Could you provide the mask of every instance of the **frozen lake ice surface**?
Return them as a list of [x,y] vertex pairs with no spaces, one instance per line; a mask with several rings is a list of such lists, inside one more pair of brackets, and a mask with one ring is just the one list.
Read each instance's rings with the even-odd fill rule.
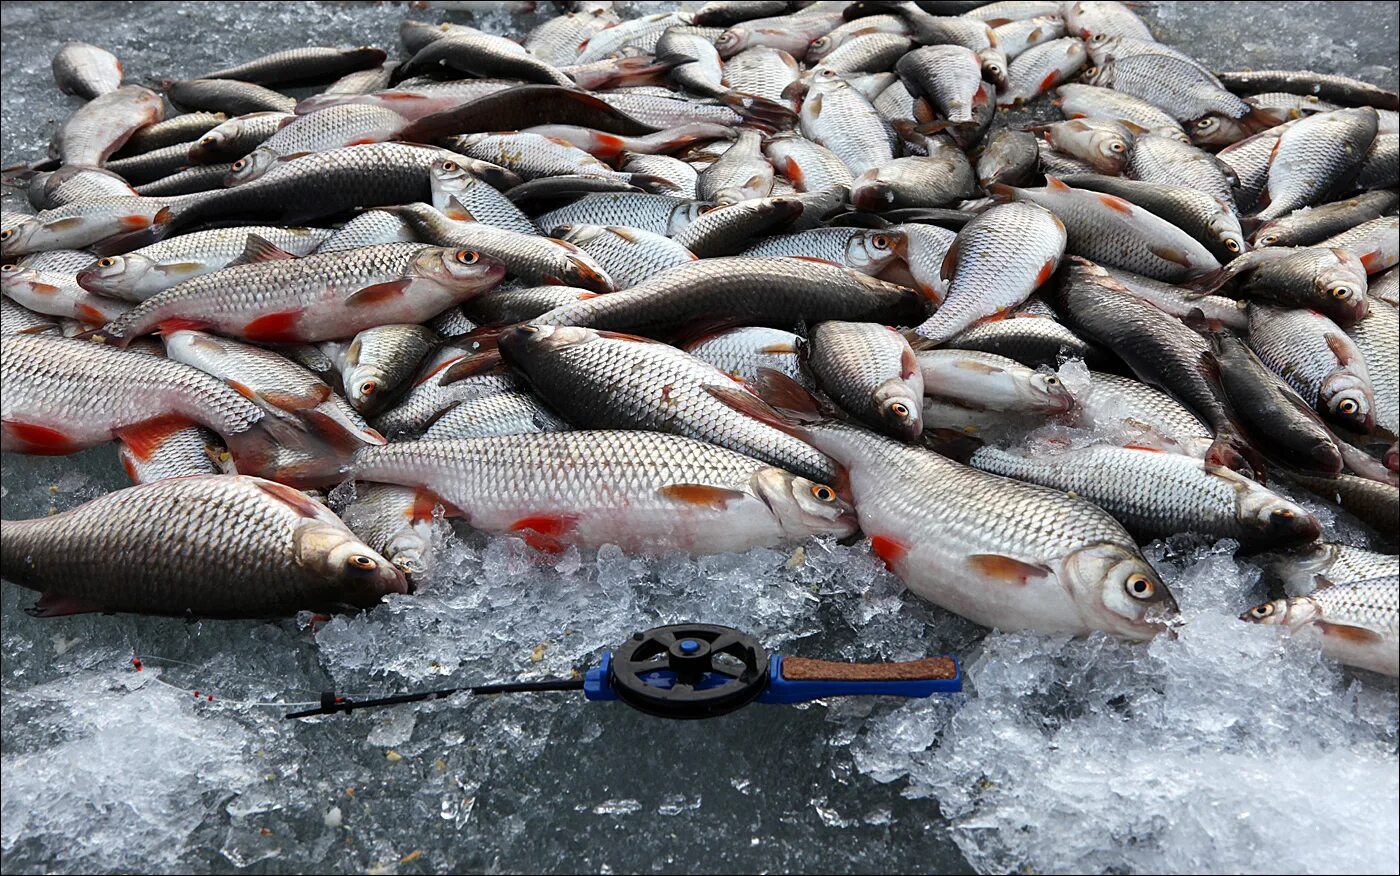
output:
[[[416,595],[314,628],[307,623],[197,622],[121,615],[35,620],[22,613],[35,594],[4,586],[0,852],[5,873],[84,872],[816,871],[821,872],[1395,872],[1400,858],[1400,772],[1397,768],[1397,693],[1392,683],[1344,670],[1266,627],[1238,623],[1235,616],[1264,596],[1258,568],[1233,558],[1233,545],[1174,540],[1147,549],[1183,606],[1180,634],[1145,645],[986,631],[911,597],[862,544],[809,543],[801,551],[638,560],[613,549],[542,556],[514,538],[488,538],[442,525],[443,558]],[[279,704],[313,702],[326,687],[361,696],[488,681],[566,675],[642,628],[688,620],[735,625],[759,636],[770,649],[829,659],[902,659],[957,652],[970,680],[965,696],[924,701],[844,700],[793,708],[757,706],[712,722],[666,722],[568,693],[464,699],[291,723]],[[518,36],[539,17],[497,9],[480,16],[390,3],[101,3],[3,4],[3,159],[6,166],[40,157],[57,124],[78,105],[53,86],[48,60],[64,39],[90,40],[117,53],[131,79],[176,78],[297,44],[367,44],[394,47],[403,17],[448,18]],[[1346,73],[1396,88],[1397,5],[1155,2],[1142,11],[1160,38],[1219,68],[1280,66]],[[0,504],[6,518],[38,516],[126,485],[113,448],[104,446],[67,459],[4,457]]]

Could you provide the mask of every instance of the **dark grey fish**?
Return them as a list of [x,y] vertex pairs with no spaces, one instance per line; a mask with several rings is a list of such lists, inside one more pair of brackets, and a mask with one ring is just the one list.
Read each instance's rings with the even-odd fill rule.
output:
[[165,84],[165,92],[171,102],[186,110],[201,110],[226,113],[231,116],[257,112],[273,112],[292,113],[296,106],[295,99],[255,84],[225,79],[196,79],[170,82]]
[[269,54],[243,63],[204,74],[201,79],[223,79],[236,80],[267,86],[329,81],[353,72],[380,66],[387,58],[384,50],[371,47],[343,48],[316,46],[305,46]]

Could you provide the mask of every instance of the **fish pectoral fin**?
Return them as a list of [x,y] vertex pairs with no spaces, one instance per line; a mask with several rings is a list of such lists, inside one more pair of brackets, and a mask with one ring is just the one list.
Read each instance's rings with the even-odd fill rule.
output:
[[22,452],[37,455],[65,455],[78,449],[71,437],[58,429],[39,424],[10,419],[4,419],[0,424],[3,429],[7,451],[12,440],[18,442],[23,448]]
[[1324,635],[1340,638],[1358,644],[1373,644],[1383,642],[1383,637],[1374,631],[1361,627],[1324,621],[1315,621],[1315,625]]
[[1052,570],[1043,565],[1025,562],[1009,556],[997,554],[975,554],[968,557],[967,562],[972,569],[983,576],[1010,584],[1025,585],[1032,579],[1050,577]]
[[268,314],[250,321],[243,329],[244,336],[247,340],[269,342],[290,342],[299,340],[295,331],[295,327],[305,309],[297,309],[290,311]]
[[883,561],[887,569],[894,573],[896,564],[902,560],[910,551],[910,546],[907,542],[890,536],[874,535],[870,537],[872,551]]
[[344,302],[346,306],[363,306],[381,304],[400,297],[408,287],[411,281],[403,279],[377,284],[363,288],[349,296]]
[[659,489],[658,493],[665,498],[693,506],[706,507],[719,511],[725,510],[731,501],[743,500],[748,494],[741,491],[701,484],[687,483],[665,485]]
[[579,516],[566,514],[543,514],[522,518],[514,522],[509,528],[512,533],[516,533],[531,547],[544,552],[553,553],[562,552],[568,544],[566,539],[577,527]]
[[46,618],[66,616],[87,613],[97,613],[107,611],[104,606],[75,597],[67,596],[45,592],[41,594],[39,599],[35,605],[25,610],[29,616],[39,618]]
[[1164,260],[1191,269],[1192,263],[1186,252],[1179,248],[1164,244],[1151,244],[1148,248],[1151,253]]
[[296,511],[302,516],[311,519],[317,519],[321,517],[325,509],[321,505],[304,493],[289,486],[269,480],[259,480],[255,485],[271,497],[284,504]]

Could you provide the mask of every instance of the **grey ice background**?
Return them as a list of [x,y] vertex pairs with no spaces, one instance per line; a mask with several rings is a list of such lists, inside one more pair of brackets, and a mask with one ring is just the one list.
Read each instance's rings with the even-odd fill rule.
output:
[[[909,596],[862,547],[809,544],[803,558],[766,550],[739,557],[638,561],[613,552],[543,561],[515,541],[457,533],[440,572],[420,594],[313,632],[300,623],[194,623],[137,617],[80,617],[37,622],[21,613],[34,596],[8,584],[1,589],[0,856],[5,872],[138,870],[214,872],[677,871],[1326,871],[1395,872],[1400,846],[1396,689],[1343,671],[1232,616],[1261,597],[1256,569],[1230,559],[1229,545],[1157,544],[1151,550],[1191,620],[1179,640],[1145,646],[982,632]],[[569,672],[638,628],[685,619],[737,624],[786,652],[845,659],[898,659],[950,651],[965,657],[974,687],[965,700],[906,703],[851,701],[789,709],[756,707],[717,722],[663,724],[616,705],[589,706],[562,694],[443,704],[292,725],[263,703],[313,700],[324,686],[362,694]],[[57,124],[78,104],[53,87],[48,60],[63,39],[85,39],[115,51],[133,80],[183,76],[295,44],[396,44],[403,17],[467,21],[497,32],[522,35],[540,16],[411,10],[399,3],[101,3],[0,5],[0,152],[5,166],[40,157]],[[1396,86],[1397,3],[1164,3],[1143,10],[1159,37],[1219,67],[1310,67]],[[111,447],[63,459],[3,457],[0,508],[6,517],[37,516],[125,485]],[[192,689],[215,693],[215,703],[196,702]]]

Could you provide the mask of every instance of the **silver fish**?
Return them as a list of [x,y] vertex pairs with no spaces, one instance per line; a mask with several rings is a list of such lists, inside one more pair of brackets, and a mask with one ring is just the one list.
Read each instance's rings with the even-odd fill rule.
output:
[[623,226],[574,225],[549,229],[551,235],[577,247],[595,259],[603,268],[619,289],[629,288],[670,267],[695,260],[695,255],[676,242],[662,235]]
[[1300,120],[1280,135],[1270,167],[1266,189],[1270,203],[1257,214],[1261,221],[1272,220],[1299,208],[1320,202],[1339,179],[1359,166],[1365,157],[1365,153],[1375,139],[1378,120],[1373,108],[1358,108],[1319,114]]
[[570,426],[532,394],[524,392],[505,392],[461,402],[446,411],[424,431],[423,440],[475,438],[526,433],[568,431]]
[[151,483],[165,478],[234,473],[231,457],[217,436],[202,427],[187,426],[182,428],[175,428],[163,437],[129,444],[118,438],[118,458],[128,476],[134,484]]
[[907,340],[895,330],[877,324],[828,321],[815,324],[802,348],[804,360],[821,388],[845,410],[877,430],[907,442],[915,440],[923,430],[921,410],[924,385],[922,373]]
[[841,159],[855,175],[894,159],[894,132],[881,117],[867,98],[835,73],[815,76],[800,111],[801,131],[805,137],[827,148]]
[[407,124],[407,120],[392,110],[371,106],[347,105],[330,108],[299,116],[255,149],[232,164],[226,182],[230,186],[246,183],[261,176],[277,162],[289,160],[308,153],[329,149],[389,140]]
[[997,99],[997,107],[1010,107],[1029,101],[1074,77],[1085,64],[1088,56],[1080,39],[1067,37],[1046,42],[1025,51],[1011,62],[1009,72],[1009,85]]
[[120,86],[123,75],[122,64],[113,54],[97,46],[82,42],[71,41],[65,43],[54,56],[51,65],[55,81],[64,93],[77,95],[88,100],[116,90]]
[[831,150],[794,132],[784,132],[769,138],[764,146],[764,151],[778,173],[800,192],[826,191],[841,186],[849,186],[855,177],[848,166]]
[[1068,412],[1074,405],[1074,398],[1057,375],[1035,370],[1007,357],[976,351],[942,349],[921,351],[915,355],[922,375],[924,394],[975,410],[1057,415]]
[[896,230],[876,230],[830,227],[770,237],[743,251],[743,256],[791,257],[823,260],[872,276],[877,275],[906,248],[904,234]]
[[1289,310],[1253,303],[1249,309],[1249,345],[1260,358],[1283,378],[1326,419],[1364,434],[1371,432],[1375,424],[1375,398],[1363,355],[1343,330],[1324,316],[1307,310]]
[[1306,596],[1296,596],[1262,604],[1241,615],[1241,619],[1260,624],[1285,626],[1294,634],[1307,630],[1316,630],[1320,635],[1320,646],[1322,653],[1345,664],[1392,676],[1400,675],[1400,582],[1393,577],[1323,587]]
[[127,85],[95,97],[74,113],[57,133],[51,152],[66,165],[100,166],[139,129],[162,120],[165,106],[159,95],[141,86]]
[[817,387],[805,370],[800,359],[799,348],[802,338],[794,333],[777,329],[758,327],[741,327],[704,335],[683,345],[682,349],[699,359],[739,379],[751,382],[757,380],[761,369],[772,369],[792,379],[811,391]]

